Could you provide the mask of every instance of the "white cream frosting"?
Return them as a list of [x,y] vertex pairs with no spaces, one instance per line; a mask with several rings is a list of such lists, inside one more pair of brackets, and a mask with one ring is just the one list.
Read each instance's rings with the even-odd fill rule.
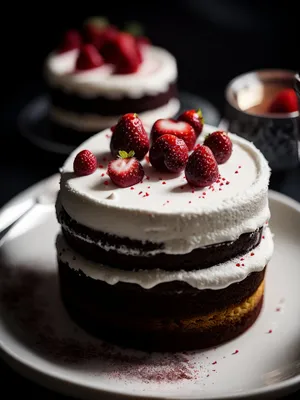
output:
[[[145,171],[144,181],[130,188],[120,188],[114,185],[106,174],[107,163],[110,158],[109,146],[111,134],[110,130],[105,130],[86,141],[69,156],[61,170],[60,201],[69,215],[79,223],[92,229],[132,239],[164,244],[163,252],[169,254],[183,254],[192,251],[193,249],[223,242],[236,240],[241,234],[254,231],[263,225],[270,217],[268,201],[268,188],[270,169],[262,153],[251,143],[233,134],[229,134],[233,143],[232,157],[224,164],[219,166],[221,178],[210,187],[193,190],[186,182],[183,171],[180,175],[158,173],[146,159],[142,161]],[[76,177],[73,172],[73,161],[78,152],[84,149],[88,149],[96,154],[101,165],[94,174],[82,177]],[[206,125],[199,141],[209,133],[217,129]],[[114,192],[114,199],[110,196]]]
[[69,267],[75,270],[80,270],[86,275],[94,279],[103,281],[110,285],[114,285],[120,282],[136,284],[146,289],[150,289],[159,284],[176,281],[184,282],[199,290],[208,289],[218,290],[227,287],[232,284],[244,280],[250,273],[262,271],[270,260],[273,253],[273,242],[272,235],[268,227],[263,230],[263,238],[257,247],[242,257],[238,257],[224,263],[205,269],[190,271],[165,271],[160,269],[132,271],[127,271],[109,267],[89,261],[85,259],[68,247],[62,235],[59,235],[56,242],[58,257],[63,263],[68,263]]
[[[94,132],[114,125],[120,117],[118,116],[104,116],[93,114],[78,114],[51,106],[50,115],[51,119],[65,126],[79,131]],[[167,104],[158,108],[140,113],[139,115],[144,124],[148,124],[152,125],[158,118],[173,118],[179,110],[180,104],[176,98],[170,100]]]
[[109,98],[118,99],[124,97],[139,98],[145,95],[155,95],[166,91],[171,83],[177,80],[177,66],[175,58],[166,50],[155,46],[145,46],[143,49],[143,61],[139,69],[136,73],[125,75],[113,74],[113,66],[106,64],[98,68],[81,72],[74,71],[76,61],[78,54],[78,50],[74,50],[63,54],[53,53],[49,54],[45,62],[45,78],[50,86],[57,87],[67,92],[75,93],[83,97],[91,98],[102,95]]

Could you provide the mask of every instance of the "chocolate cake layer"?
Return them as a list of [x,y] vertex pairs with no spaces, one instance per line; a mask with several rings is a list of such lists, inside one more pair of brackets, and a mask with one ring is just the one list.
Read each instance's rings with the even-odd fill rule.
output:
[[[220,311],[198,315],[189,316],[189,304],[182,299],[186,312],[185,314],[176,316],[176,309],[172,308],[169,315],[159,317],[151,315],[146,312],[138,315],[132,312],[132,308],[112,310],[110,306],[111,298],[106,298],[104,302],[98,302],[93,307],[84,300],[88,292],[82,289],[76,288],[76,293],[70,294],[70,282],[64,280],[62,268],[60,264],[60,284],[62,299],[69,314],[74,321],[86,331],[100,338],[119,345],[149,351],[179,351],[199,349],[218,345],[235,337],[242,333],[254,323],[261,309],[263,300],[263,281],[259,286],[249,297],[240,302],[236,302],[228,307],[224,306]],[[152,305],[152,309],[160,308],[160,304],[149,304],[148,310]],[[140,298],[136,297],[135,304],[139,303]],[[123,297],[119,299],[120,304],[124,301]]]
[[109,325],[108,321],[94,323],[84,314],[77,311],[68,303],[68,299],[63,298],[64,303],[70,316],[76,324],[80,326],[87,332],[99,338],[99,333],[101,339],[120,346],[150,352],[158,351],[165,352],[173,352],[199,350],[220,345],[233,339],[245,332],[254,324],[260,313],[263,303],[263,297],[254,309],[250,311],[244,316],[234,325],[231,324],[219,326],[205,332],[180,332],[171,334],[169,333],[157,332],[141,333]]
[[[241,235],[236,241],[223,243],[196,249],[186,254],[167,254],[162,252],[152,255],[146,254],[156,250],[163,250],[164,245],[124,238],[93,230],[78,223],[70,217],[63,208],[57,215],[59,221],[63,226],[62,230],[65,238],[70,246],[87,259],[110,266],[126,270],[145,269],[154,269],[158,268],[166,270],[189,270],[204,269],[229,260],[240,255],[243,255],[255,248],[261,241],[262,228],[254,232]],[[127,248],[129,253],[125,254],[117,251],[121,248]],[[108,246],[113,249],[107,250]]]
[[265,271],[252,273],[244,280],[219,290],[199,290],[183,282],[176,281],[159,284],[150,289],[145,289],[138,285],[119,282],[114,285],[110,285],[105,282],[88,277],[81,271],[77,271],[69,267],[69,265],[58,260],[60,281],[65,295],[70,303],[76,308],[84,309],[90,314],[91,318],[96,320],[101,309],[105,304],[105,312],[111,315],[122,315],[133,316],[138,319],[149,318],[162,318],[166,321],[183,317],[190,317],[196,315],[203,315],[224,309],[234,304],[242,302],[254,293],[264,279]]
[[176,82],[174,82],[169,85],[168,89],[164,92],[152,95],[145,95],[139,98],[122,97],[116,99],[102,96],[92,97],[82,97],[74,93],[65,91],[59,88],[49,87],[51,103],[56,107],[70,112],[88,114],[92,114],[106,116],[115,116],[122,115],[126,113],[134,112],[139,113],[155,109],[166,105],[170,99],[178,97]]

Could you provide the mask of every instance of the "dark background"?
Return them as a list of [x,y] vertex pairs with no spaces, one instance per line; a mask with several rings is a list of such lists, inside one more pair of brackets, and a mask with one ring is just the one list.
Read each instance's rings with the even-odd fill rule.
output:
[[[291,1],[225,0],[183,0],[121,1],[111,0],[92,2],[84,0],[79,2],[29,2],[5,4],[2,8],[0,29],[1,39],[1,56],[0,60],[1,82],[0,96],[1,100],[0,163],[0,206],[14,195],[39,180],[57,171],[64,158],[46,153],[34,147],[21,138],[16,126],[16,119],[19,112],[27,102],[45,90],[42,77],[43,62],[46,56],[57,44],[64,30],[80,26],[85,18],[92,15],[100,15],[107,16],[111,22],[121,27],[124,21],[137,20],[144,25],[146,33],[154,44],[164,47],[172,52],[177,59],[179,72],[179,86],[181,90],[193,92],[207,99],[223,112],[224,99],[223,95],[226,83],[238,74],[258,68],[284,68],[296,70],[300,67],[299,28],[297,33],[297,11]],[[3,394],[6,386],[12,396],[21,388],[33,398],[55,398],[51,393],[36,389],[36,386],[19,379],[0,362],[0,371]],[[284,173],[276,174],[271,187],[287,193],[300,200],[300,193],[297,185],[298,169]]]
[[179,72],[179,89],[201,95],[215,105],[222,114],[224,102],[224,89],[229,80],[243,72],[260,68],[286,68],[295,70],[300,66],[299,47],[299,29],[297,33],[297,10],[291,1],[227,0],[164,0],[140,1],[110,0],[94,2],[84,0],[77,3],[68,1],[5,3],[0,21],[1,55],[0,61],[1,81],[0,99],[2,103],[0,116],[1,120],[0,143],[0,181],[5,190],[0,191],[0,206],[15,194],[33,183],[57,171],[64,158],[44,153],[25,142],[20,136],[16,127],[16,118],[22,107],[38,94],[45,91],[42,74],[44,58],[57,45],[64,30],[74,27],[80,27],[86,17],[96,15],[106,16],[121,28],[125,21],[136,20],[143,24],[146,33],[154,44],[162,46],[171,51],[177,59]]

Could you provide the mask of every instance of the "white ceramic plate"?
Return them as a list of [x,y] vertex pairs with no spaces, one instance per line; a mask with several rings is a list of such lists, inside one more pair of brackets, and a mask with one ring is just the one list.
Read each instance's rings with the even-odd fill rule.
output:
[[[149,355],[106,345],[86,334],[70,321],[62,305],[59,295],[54,243],[59,227],[55,219],[54,208],[39,214],[39,216],[27,218],[13,231],[1,250],[0,287],[0,347],[2,356],[14,368],[22,374],[52,389],[78,397],[96,399],[122,398],[189,399],[229,399],[279,396],[300,388],[299,364],[300,354],[300,270],[299,266],[300,252],[300,204],[276,192],[270,192],[270,204],[272,215],[271,229],[275,235],[275,254],[268,268],[265,303],[261,314],[255,325],[240,337],[218,348],[196,353],[160,354]],[[48,181],[44,181],[19,196],[9,203],[6,208],[31,196],[44,189]]]
[[[48,120],[49,100],[46,95],[42,95],[33,99],[30,103],[27,104],[21,112],[18,118],[18,127],[21,134],[34,145],[48,152],[67,155],[77,146],[74,146],[59,142],[52,137],[49,127]],[[201,108],[207,124],[215,126],[219,123],[220,115],[218,111],[210,102],[203,98],[187,92],[180,92],[180,96],[181,108],[179,113],[186,109],[197,108]]]

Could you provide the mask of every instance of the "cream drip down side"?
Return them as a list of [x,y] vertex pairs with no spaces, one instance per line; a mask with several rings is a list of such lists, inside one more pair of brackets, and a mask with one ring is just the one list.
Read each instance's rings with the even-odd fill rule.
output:
[[274,245],[272,235],[269,228],[265,227],[263,234],[263,238],[260,243],[255,249],[243,256],[243,261],[238,257],[231,260],[206,269],[191,271],[165,271],[160,269],[150,270],[128,271],[107,267],[87,260],[82,257],[69,248],[61,234],[57,238],[56,246],[57,246],[58,259],[67,264],[72,269],[81,271],[87,276],[93,279],[102,281],[108,284],[113,285],[121,282],[133,284],[137,284],[145,289],[150,289],[159,284],[164,283],[177,281],[184,282],[197,289],[201,290],[205,289],[220,290],[234,283],[242,281],[251,273],[262,271],[271,259]]

